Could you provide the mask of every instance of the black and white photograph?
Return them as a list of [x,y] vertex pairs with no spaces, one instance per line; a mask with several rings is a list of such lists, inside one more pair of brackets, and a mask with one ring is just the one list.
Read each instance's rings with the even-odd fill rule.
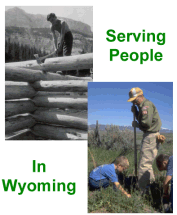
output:
[[5,9],[5,140],[87,140],[87,85],[93,78],[93,6],[10,6],[6,6]]

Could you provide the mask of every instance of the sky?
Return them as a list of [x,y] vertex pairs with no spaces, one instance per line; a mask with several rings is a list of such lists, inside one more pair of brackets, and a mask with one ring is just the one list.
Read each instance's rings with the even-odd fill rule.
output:
[[100,124],[112,124],[121,126],[122,124],[127,126],[132,124],[133,118],[133,114],[131,111],[132,102],[126,102],[129,98],[128,94],[131,88],[138,87],[142,89],[145,97],[147,99],[154,103],[159,113],[162,123],[162,128],[173,129],[173,82],[89,82],[88,87],[88,123],[89,125],[97,123],[96,122],[97,119]]
[[[27,13],[34,14],[39,14],[46,15],[50,13],[54,13],[57,15],[55,16],[69,18],[78,21],[80,21],[89,25],[90,27],[91,25],[91,30],[93,30],[93,7],[91,6],[16,6],[23,10]],[[6,6],[5,9],[6,11],[11,8],[16,7],[14,6]]]

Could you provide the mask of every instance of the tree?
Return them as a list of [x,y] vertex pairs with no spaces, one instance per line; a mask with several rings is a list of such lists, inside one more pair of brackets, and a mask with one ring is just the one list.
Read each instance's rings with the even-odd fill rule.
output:
[[34,46],[32,47],[29,45],[20,44],[15,42],[11,42],[9,37],[8,40],[5,40],[5,62],[13,62],[29,60],[34,59],[34,54],[38,53],[40,57],[43,56],[47,55],[47,53],[44,49],[43,53],[41,49],[38,49]]

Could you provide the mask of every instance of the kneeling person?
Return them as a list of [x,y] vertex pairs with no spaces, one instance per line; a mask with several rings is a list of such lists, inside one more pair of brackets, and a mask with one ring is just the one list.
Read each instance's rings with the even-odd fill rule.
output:
[[131,195],[129,194],[123,189],[118,181],[118,177],[116,173],[116,169],[120,172],[122,172],[129,167],[129,162],[127,158],[123,156],[120,156],[115,159],[114,163],[102,165],[96,168],[90,173],[89,178],[89,185],[91,189],[100,189],[101,187],[105,188],[109,186],[110,184],[110,182],[112,182],[116,188],[122,191],[127,197],[131,197]]
[[[164,179],[163,187],[164,193],[163,197],[169,199],[171,203],[171,208],[173,212],[173,156],[163,155],[165,154],[160,154],[156,159],[156,163],[159,171],[163,171],[165,170],[167,171],[165,181]],[[170,196],[169,193],[169,186],[171,180],[171,187]]]

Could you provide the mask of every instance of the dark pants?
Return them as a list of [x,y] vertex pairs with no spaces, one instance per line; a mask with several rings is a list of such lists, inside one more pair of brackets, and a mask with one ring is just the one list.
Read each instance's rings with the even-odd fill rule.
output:
[[[62,44],[62,49],[59,53],[58,51],[58,57],[65,56],[70,56],[72,51],[73,40],[73,36],[71,32],[72,31],[70,31],[66,33],[64,37],[63,46]],[[59,44],[58,45],[59,47]]]
[[[63,45],[62,46],[62,50],[56,54],[58,54],[58,57],[66,56],[70,56],[72,51],[73,40],[73,36],[71,32],[72,31],[70,31],[66,33],[64,37]],[[69,74],[67,75],[74,75],[78,72],[75,70],[69,70],[67,71],[62,71],[63,75]],[[60,45],[59,43],[58,46]]]
[[173,211],[173,183],[172,181],[171,188],[170,197],[171,207]]
[[99,190],[101,187],[106,188],[110,185],[110,183],[109,179],[104,179],[97,181],[96,181],[93,179],[89,178],[89,184],[90,190]]

